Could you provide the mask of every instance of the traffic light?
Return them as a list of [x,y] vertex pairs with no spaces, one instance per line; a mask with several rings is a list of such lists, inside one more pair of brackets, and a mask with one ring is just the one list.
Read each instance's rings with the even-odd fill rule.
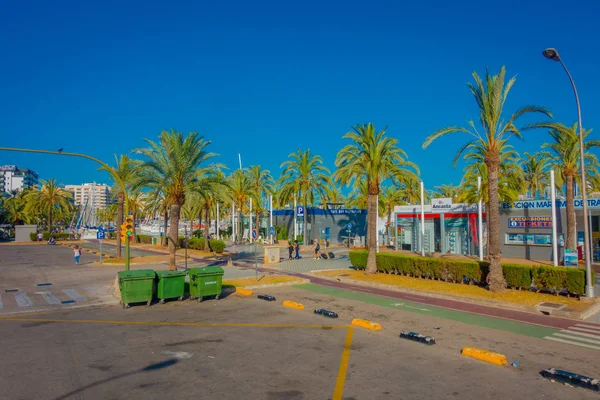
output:
[[120,225],[120,235],[122,240],[131,239],[133,232],[134,223],[132,217],[128,216],[125,220],[124,224]]

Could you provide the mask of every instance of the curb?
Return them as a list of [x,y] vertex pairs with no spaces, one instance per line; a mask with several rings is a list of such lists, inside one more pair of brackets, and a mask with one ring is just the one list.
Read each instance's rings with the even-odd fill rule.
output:
[[283,306],[299,310],[303,310],[304,309],[304,305],[300,303],[287,300],[282,302]]
[[465,346],[461,351],[461,355],[473,358],[500,366],[506,365],[507,363],[506,356],[502,354],[480,349],[468,346]]
[[360,327],[371,330],[381,330],[381,325],[378,323],[373,322],[368,320],[355,318],[357,319],[352,319],[352,325],[360,326]]
[[248,296],[250,296],[254,293],[250,290],[249,290],[242,288],[238,288],[236,287],[235,293],[237,293],[241,295]]
[[310,283],[311,282],[307,279],[302,279],[302,280],[287,282],[277,283],[273,284],[255,285],[244,286],[243,289],[260,289],[277,287],[284,286],[291,286]]

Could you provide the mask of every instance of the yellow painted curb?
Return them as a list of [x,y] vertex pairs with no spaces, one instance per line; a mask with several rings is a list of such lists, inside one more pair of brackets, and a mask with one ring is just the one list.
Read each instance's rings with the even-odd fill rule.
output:
[[465,346],[461,352],[463,356],[467,356],[501,366],[507,364],[506,356],[502,354],[467,346]]
[[304,309],[304,305],[300,303],[295,302],[286,300],[286,301],[283,302],[283,306],[284,306],[300,310],[302,310]]
[[241,288],[236,288],[235,292],[242,295],[247,296],[249,296],[253,294],[254,293],[250,290]]
[[363,319],[353,319],[351,324],[358,326],[371,330],[381,330],[381,325],[378,323]]

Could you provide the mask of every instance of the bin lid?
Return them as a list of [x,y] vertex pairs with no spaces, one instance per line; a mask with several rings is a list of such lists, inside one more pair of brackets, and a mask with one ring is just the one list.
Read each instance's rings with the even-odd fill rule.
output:
[[156,271],[156,275],[160,278],[167,277],[186,276],[186,272],[182,271],[175,271],[164,270],[160,271]]
[[223,268],[216,266],[209,266],[205,267],[199,267],[190,269],[190,274],[199,275],[221,275],[225,274]]
[[155,277],[155,272],[152,270],[132,270],[128,271],[119,271],[118,273],[118,277],[121,281],[123,279],[129,280],[140,279],[147,279],[151,278],[154,279]]

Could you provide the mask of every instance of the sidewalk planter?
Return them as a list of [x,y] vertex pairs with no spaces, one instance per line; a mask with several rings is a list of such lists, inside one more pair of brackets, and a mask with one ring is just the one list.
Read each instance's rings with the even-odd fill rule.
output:
[[160,301],[161,305],[165,303],[165,300],[177,298],[181,301],[184,297],[184,290],[186,273],[181,271],[156,271],[157,281],[157,297]]
[[213,266],[207,266],[209,267],[193,268],[188,271],[190,283],[189,281],[190,296],[191,300],[197,298],[200,303],[204,297],[215,296],[217,301],[222,292],[222,279],[224,271],[221,267]]
[[122,271],[118,272],[118,278],[121,295],[121,302],[124,308],[129,308],[131,303],[140,303],[145,302],[150,307],[153,298],[156,274],[153,270],[131,270],[129,271]]

